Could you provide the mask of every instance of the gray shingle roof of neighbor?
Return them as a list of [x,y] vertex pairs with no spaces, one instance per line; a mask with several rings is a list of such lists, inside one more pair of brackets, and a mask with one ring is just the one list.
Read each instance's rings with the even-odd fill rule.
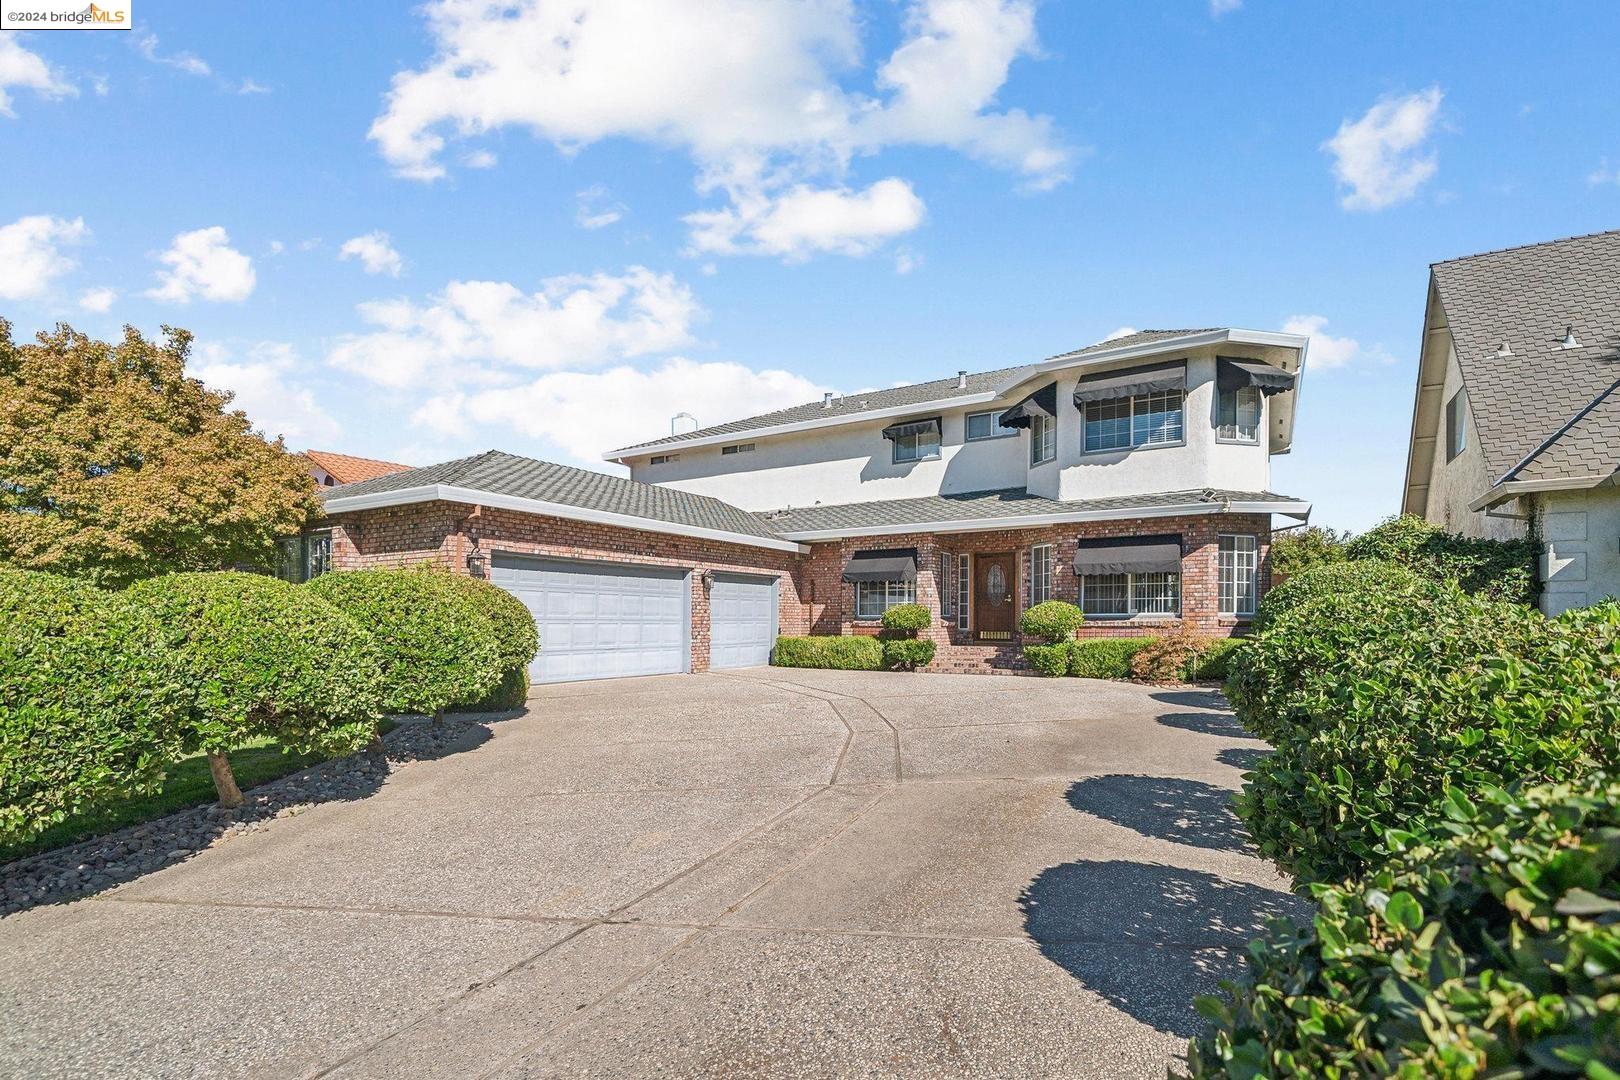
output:
[[[1474,419],[1474,430],[1494,484],[1502,479],[1562,479],[1620,468],[1620,439],[1616,439],[1612,388],[1620,378],[1620,230],[1489,252],[1437,263],[1432,268],[1440,300],[1453,337]],[[1562,348],[1566,328],[1572,329],[1580,348]],[[1513,356],[1496,355],[1506,340]]]
[[[834,399],[830,408],[818,401],[630,445],[617,451],[669,445],[712,436],[746,432],[778,425],[915,405],[919,406],[960,396],[992,391],[1009,377],[1032,364],[1027,364],[968,374],[966,388],[962,388],[955,377],[860,393]],[[1033,362],[1040,363],[1159,340],[1209,332],[1209,329],[1142,331],[1096,343],[1081,349]]]
[[714,498],[592,471],[492,450],[472,456],[320,491],[323,502],[434,485],[452,486],[668,523],[768,539],[781,539],[764,518]]
[[931,523],[1005,518],[1013,525],[1019,518],[1099,512],[1160,509],[1190,505],[1216,506],[1224,502],[1303,502],[1290,497],[1267,492],[1241,492],[1225,490],[1198,490],[1062,501],[1027,492],[1023,487],[987,491],[827,506],[813,506],[768,512],[761,515],[780,533],[787,535]]

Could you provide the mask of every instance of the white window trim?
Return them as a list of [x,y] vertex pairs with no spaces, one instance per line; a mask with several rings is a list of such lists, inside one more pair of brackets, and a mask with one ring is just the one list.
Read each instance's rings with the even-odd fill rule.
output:
[[965,553],[958,555],[957,601],[956,612],[957,626],[959,630],[965,632],[971,630],[972,600],[972,555]]
[[1445,444],[1446,464],[1454,461],[1468,450],[1468,421],[1470,412],[1467,402],[1466,389],[1458,389],[1446,402],[1442,418],[1443,436]]
[[[1111,401],[1128,401],[1130,405],[1130,414],[1127,421],[1127,430],[1131,438],[1125,445],[1091,449],[1086,447],[1086,408],[1080,408],[1080,450],[1082,455],[1105,455],[1186,446],[1186,418],[1187,394],[1185,389],[1179,391],[1181,397],[1181,439],[1171,441],[1134,443],[1136,403],[1139,399],[1151,397],[1151,394],[1139,394],[1107,399]],[[1101,404],[1087,401],[1086,405]]]
[[[1239,445],[1259,445],[1260,435],[1265,426],[1266,405],[1264,396],[1257,387],[1245,386],[1226,391],[1217,390],[1216,413],[1216,442]],[[1253,438],[1246,438],[1235,434],[1230,436],[1221,434],[1225,425],[1221,423],[1222,409],[1221,399],[1227,394],[1237,395],[1247,391],[1256,397],[1258,410]],[[1234,400],[1234,430],[1237,426],[1236,421],[1238,403]]]
[[[1007,438],[1017,438],[1020,429],[1015,428],[1002,428],[997,421],[998,417],[1006,410],[985,410],[966,413],[964,417],[964,442],[974,442],[991,441]],[[987,416],[991,418],[991,424],[992,434],[987,435],[975,436],[970,433],[970,421],[977,416]]]
[[[1042,417],[1037,415],[1033,418],[1029,428],[1030,436],[1030,450],[1029,461],[1031,469],[1055,461],[1057,457],[1057,421],[1055,417]],[[1045,446],[1047,440],[1044,435],[1037,435],[1037,427],[1051,429],[1051,451],[1048,456],[1037,457],[1038,452]]]
[[[1119,575],[1079,575],[1078,601],[1086,620],[1122,620],[1167,621],[1182,618],[1184,599],[1182,573],[1176,570],[1176,607],[1174,612],[1144,611],[1137,608],[1137,578],[1145,575],[1130,573]],[[1085,605],[1085,593],[1087,578],[1096,576],[1122,576],[1126,578],[1126,611],[1102,613],[1087,611]],[[1165,571],[1158,573],[1172,573]]]
[[936,429],[934,436],[933,453],[909,458],[900,458],[900,451],[901,445],[908,442],[914,444],[920,439],[920,435],[905,436],[891,440],[891,463],[898,465],[907,465],[934,460],[939,460],[942,455],[942,433]]
[[[1220,617],[1243,619],[1252,617],[1258,605],[1259,581],[1259,550],[1258,537],[1252,534],[1217,534],[1217,609]],[[1221,549],[1225,540],[1249,541],[1252,546],[1248,551],[1233,550],[1234,585],[1233,590],[1234,608],[1228,609],[1225,599],[1225,591],[1222,587],[1221,580],[1225,572],[1225,552]],[[1238,568],[1236,559],[1238,555],[1248,556],[1251,562],[1247,568],[1252,576],[1252,587],[1249,591],[1250,607],[1246,610],[1236,607],[1237,593],[1235,573]]]
[[[1029,592],[1030,607],[1056,598],[1055,575],[1056,564],[1055,557],[1055,545],[1048,543],[1032,546],[1031,551],[1031,566]],[[1044,578],[1044,590],[1040,587]]]
[[[854,622],[881,622],[882,615],[893,607],[916,602],[916,583],[900,580],[855,582]],[[863,614],[861,608],[861,596],[863,592],[874,587],[883,587],[882,609],[875,615]]]

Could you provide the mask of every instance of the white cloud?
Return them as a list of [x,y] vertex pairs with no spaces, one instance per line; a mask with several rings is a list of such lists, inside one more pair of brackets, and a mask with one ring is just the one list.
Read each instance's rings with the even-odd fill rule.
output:
[[272,239],[267,246],[268,251],[271,256],[276,256],[282,254],[285,250],[285,244],[279,240]]
[[109,310],[118,297],[118,291],[110,287],[95,287],[84,290],[81,294],[78,301],[79,307],[87,312],[104,313]]
[[686,220],[692,229],[692,246],[695,251],[728,254],[748,253],[778,256],[790,261],[800,261],[820,252],[859,256],[869,254],[889,240],[919,227],[926,207],[907,181],[888,177],[859,192],[844,188],[817,189],[800,184],[773,197],[760,193],[740,194],[732,207],[689,215]]
[[1608,157],[1604,157],[1597,168],[1586,176],[1586,181],[1590,186],[1600,186],[1612,184],[1620,184],[1620,169],[1611,168]]
[[1382,98],[1359,119],[1343,121],[1335,135],[1321,145],[1334,159],[1333,172],[1340,184],[1348,189],[1341,197],[1341,206],[1354,210],[1378,210],[1412,198],[1420,187],[1437,173],[1437,156],[1425,146],[1436,124],[1443,95],[1438,85],[1408,96]]
[[256,275],[250,257],[230,247],[228,233],[220,225],[177,234],[170,248],[158,257],[169,269],[159,272],[159,285],[145,294],[160,301],[185,304],[197,295],[207,300],[238,302],[246,299],[255,289]]
[[614,200],[605,185],[596,184],[577,193],[576,221],[582,228],[593,230],[608,226],[621,220],[627,209],[623,204]]
[[1366,350],[1355,338],[1334,336],[1322,332],[1329,321],[1324,315],[1291,315],[1281,327],[1283,333],[1303,335],[1310,338],[1307,363],[1311,369],[1336,369],[1359,363],[1390,364],[1395,358],[1379,345]]
[[421,304],[402,298],[359,305],[360,316],[376,329],[342,339],[329,355],[330,363],[386,386],[403,388],[431,381],[489,382],[503,378],[502,370],[591,366],[618,359],[669,352],[690,342],[690,328],[702,311],[689,289],[672,276],[633,266],[621,274],[570,275],[548,279],[532,295],[507,282],[456,281]]
[[235,395],[233,407],[245,412],[256,428],[270,437],[283,436],[296,448],[335,442],[342,433],[342,427],[323,407],[313,391],[297,384],[302,365],[290,345],[276,342],[258,342],[235,352],[215,343],[200,345],[189,373],[213,389],[231,391]]
[[155,34],[147,33],[135,37],[132,41],[133,46],[143,57],[152,62],[175,68],[187,74],[201,77],[212,75],[212,70],[209,64],[189,51],[165,55],[158,53],[158,39]]
[[35,298],[46,294],[55,279],[74,269],[76,263],[61,250],[64,246],[81,243],[88,237],[89,231],[80,217],[71,220],[43,215],[24,216],[0,229],[0,298],[15,300]]
[[1103,340],[1108,341],[1128,336],[1139,332],[1137,328],[1132,326],[1119,326],[1109,333]]
[[[539,441],[578,463],[601,467],[601,452],[669,433],[670,417],[680,411],[691,412],[702,423],[714,423],[815,400],[824,388],[800,376],[781,370],[756,371],[735,362],[701,363],[674,357],[648,371],[620,365],[600,372],[553,372],[521,386],[437,395],[417,409],[411,420],[443,436],[466,437],[482,428],[510,432]],[[612,428],[603,428],[601,416],[612,416]]]
[[470,152],[463,156],[462,162],[467,168],[482,169],[493,168],[498,162],[497,156],[491,151],[481,149]]
[[8,90],[18,87],[31,90],[44,97],[52,99],[77,95],[76,88],[62,80],[41,57],[21,47],[13,33],[0,33],[0,116],[16,117]]
[[[399,175],[427,181],[445,175],[442,154],[449,141],[520,125],[567,153],[604,138],[623,137],[686,150],[699,166],[699,191],[727,196],[730,212],[749,219],[800,188],[843,193],[852,158],[899,145],[943,146],[1013,171],[1031,188],[1048,188],[1067,178],[1070,158],[1047,118],[996,106],[1013,60],[1036,51],[1033,0],[909,0],[898,48],[873,70],[861,65],[860,22],[852,0],[717,0],[696,6],[684,0],[519,0],[511,5],[469,0],[432,0],[425,10],[438,52],[424,67],[399,73],[369,135]],[[753,238],[731,245],[738,252],[772,250]],[[713,219],[694,214],[700,228]]]
[[1209,0],[1209,9],[1212,17],[1217,18],[1229,13],[1241,9],[1244,0]]
[[902,249],[895,254],[895,272],[900,275],[908,275],[924,263],[923,257],[909,250]]
[[257,82],[251,78],[243,78],[237,87],[235,92],[240,95],[258,95],[271,93],[271,88]]
[[349,239],[341,245],[339,258],[345,261],[357,257],[362,263],[366,272],[372,274],[386,274],[398,278],[403,267],[402,256],[392,247],[388,233],[379,230]]

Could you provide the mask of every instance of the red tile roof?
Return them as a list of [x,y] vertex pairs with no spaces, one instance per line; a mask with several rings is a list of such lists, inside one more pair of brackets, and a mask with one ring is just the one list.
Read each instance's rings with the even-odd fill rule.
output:
[[409,465],[325,451],[307,450],[302,455],[314,465],[324,470],[339,484],[346,484],[375,478],[412,469]]

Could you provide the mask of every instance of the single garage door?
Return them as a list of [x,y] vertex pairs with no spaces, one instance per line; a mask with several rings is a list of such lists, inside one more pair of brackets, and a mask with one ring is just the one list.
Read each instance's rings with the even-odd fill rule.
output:
[[495,554],[490,579],[515,595],[533,612],[540,632],[541,649],[529,669],[532,682],[546,683],[682,672],[689,670],[689,595],[685,572],[674,569],[551,561]]
[[720,669],[767,665],[777,634],[777,609],[775,580],[770,579],[717,574],[710,591],[711,628],[710,641],[710,667]]

